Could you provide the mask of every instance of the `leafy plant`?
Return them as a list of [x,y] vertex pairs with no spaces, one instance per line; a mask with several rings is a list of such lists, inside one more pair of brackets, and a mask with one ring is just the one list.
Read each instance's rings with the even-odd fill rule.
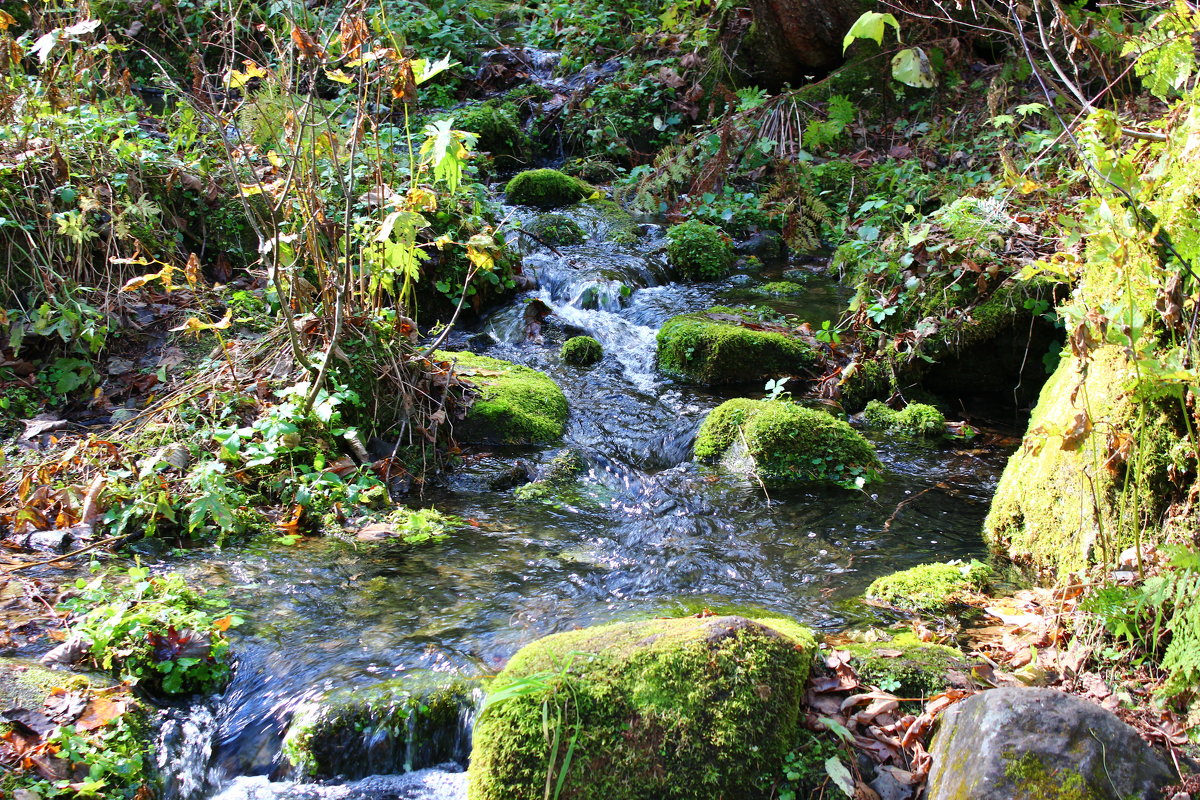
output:
[[231,658],[225,632],[242,621],[224,599],[190,589],[181,575],[172,573],[152,577],[148,568],[134,567],[127,570],[125,583],[115,586],[100,576],[89,582],[81,578],[76,581],[73,595],[61,602],[60,607],[71,612],[70,631],[88,645],[87,659],[94,666],[168,695],[210,692],[221,688],[230,676]]

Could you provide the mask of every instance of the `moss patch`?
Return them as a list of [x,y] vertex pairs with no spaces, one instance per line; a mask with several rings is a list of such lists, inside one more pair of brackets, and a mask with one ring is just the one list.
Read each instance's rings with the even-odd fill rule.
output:
[[757,322],[749,310],[717,306],[704,312],[671,317],[657,334],[657,360],[659,369],[670,376],[706,385],[749,383],[783,374],[793,374],[806,371],[819,361],[818,353],[802,338],[785,325],[765,330],[746,327]]
[[560,357],[564,362],[573,366],[590,366],[600,361],[603,357],[603,348],[597,340],[589,336],[577,336],[567,340],[560,350]]
[[607,199],[595,198],[586,201],[583,206],[599,210],[602,224],[601,233],[608,242],[624,245],[633,244],[639,237],[639,227],[634,217],[618,203]]
[[391,774],[430,766],[465,755],[465,740],[459,720],[463,711],[473,705],[473,684],[455,676],[422,672],[362,688],[336,690],[297,710],[283,744],[283,755],[300,775],[315,778],[358,778],[373,774]]
[[690,220],[668,229],[669,241],[667,251],[669,263],[687,279],[716,280],[726,275],[733,263],[733,252],[731,240],[720,229],[697,220]]
[[596,189],[581,180],[552,169],[536,169],[522,172],[513,177],[508,183],[505,190],[511,203],[547,209],[567,206],[585,199],[594,194]]
[[710,413],[699,430],[694,450],[697,459],[711,460],[743,450],[752,460],[752,469],[763,479],[775,483],[827,481],[853,486],[859,477],[868,482],[878,475],[881,465],[871,445],[847,423],[823,411],[807,408],[790,402],[739,398],[725,402]]
[[573,220],[565,215],[552,213],[543,215],[534,220],[528,227],[529,232],[547,244],[554,246],[565,246],[582,244],[587,238],[583,229]]
[[946,421],[943,414],[935,407],[921,403],[910,403],[903,410],[895,411],[876,399],[867,403],[864,413],[864,421],[869,428],[908,438],[941,437],[945,432]]
[[[582,800],[633,800],[637,798],[765,798],[771,793],[765,775],[774,774],[795,737],[803,688],[816,647],[811,632],[789,620],[710,617],[656,620],[603,626],[553,635],[521,649],[497,679],[496,690],[522,684],[532,690],[490,706],[477,723],[470,770],[470,800],[500,800],[541,796],[546,784],[548,764],[562,765],[569,738],[576,737],[562,796]],[[543,703],[554,721],[562,709],[562,734],[557,753],[550,754],[543,728]]]
[[1060,765],[1052,768],[1048,766],[1034,753],[1026,753],[1020,759],[1011,759],[1005,769],[1005,777],[1013,782],[1016,795],[1026,800],[1100,800],[1100,796],[1089,789],[1082,775],[1065,765]]
[[776,297],[789,296],[797,296],[805,293],[806,289],[803,285],[788,281],[778,281],[769,283],[750,289],[751,293],[760,295]]
[[923,642],[910,632],[903,632],[886,642],[850,644],[843,648],[853,655],[851,663],[863,682],[883,688],[905,698],[923,698],[937,693],[950,685],[949,671],[966,667],[963,652],[950,646]]
[[982,590],[987,586],[991,576],[991,569],[985,564],[973,559],[970,563],[953,562],[925,564],[878,578],[867,588],[866,597],[886,603],[895,607],[909,610],[938,612],[944,610],[963,592]]
[[471,106],[455,114],[454,128],[478,134],[477,149],[491,153],[495,157],[502,157],[502,163],[517,164],[522,161],[530,146],[529,137],[522,131],[511,106],[499,105],[491,101]]
[[456,371],[479,387],[481,394],[468,411],[466,419],[456,427],[455,434],[465,441],[495,442],[509,444],[534,444],[551,443],[562,438],[568,413],[567,401],[560,388],[544,373],[506,361],[464,352],[441,352],[434,353],[435,359],[455,362]]

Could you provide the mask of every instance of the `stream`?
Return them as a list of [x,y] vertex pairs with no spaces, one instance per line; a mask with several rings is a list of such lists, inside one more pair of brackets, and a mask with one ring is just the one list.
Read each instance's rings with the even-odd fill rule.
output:
[[[980,556],[985,550],[978,531],[1007,453],[1000,448],[932,446],[886,439],[876,440],[888,477],[864,493],[829,487],[764,492],[756,483],[689,460],[692,439],[705,414],[726,398],[761,391],[761,386],[709,391],[668,381],[654,371],[655,332],[668,317],[721,303],[758,302],[816,323],[839,316],[847,295],[816,268],[779,264],[710,284],[674,284],[665,263],[663,230],[649,224],[633,246],[609,244],[605,220],[594,210],[569,211],[590,235],[586,243],[552,251],[528,241],[524,269],[536,272],[539,284],[471,329],[453,334],[451,345],[543,369],[565,390],[572,411],[564,445],[539,449],[471,448],[444,487],[426,491],[420,502],[469,521],[441,543],[365,550],[331,540],[305,539],[295,545],[263,544],[176,556],[161,563],[230,595],[249,621],[232,636],[238,663],[229,689],[206,705],[175,709],[164,727],[161,765],[169,776],[168,797],[179,799],[401,797],[440,800],[465,797],[464,763],[334,785],[292,783],[280,769],[280,742],[295,707],[331,688],[365,685],[418,669],[484,675],[497,670],[519,647],[549,633],[620,619],[754,608],[791,616],[823,632],[892,621],[887,613],[856,601],[872,578],[926,561]],[[579,504],[522,503],[509,488],[490,488],[517,462],[535,470],[567,445],[580,453],[588,467]],[[603,362],[586,370],[561,364],[557,350],[568,334],[593,335],[606,348]],[[777,279],[786,268],[805,269],[805,295],[784,299],[749,298],[746,286]],[[552,309],[538,340],[526,341],[524,308],[534,298]],[[518,208],[514,215],[528,222],[535,214]]]

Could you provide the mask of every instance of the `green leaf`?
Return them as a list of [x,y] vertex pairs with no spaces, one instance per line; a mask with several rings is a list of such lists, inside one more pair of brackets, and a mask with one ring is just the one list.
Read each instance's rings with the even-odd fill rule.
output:
[[897,53],[892,59],[892,73],[894,78],[904,84],[918,88],[932,88],[936,82],[934,74],[928,58],[924,51],[919,48],[908,48]]
[[835,756],[825,760],[825,769],[828,775],[843,793],[848,797],[853,798],[855,795],[855,782],[853,777],[849,771],[839,758]]
[[885,25],[891,25],[895,30],[899,42],[900,30],[899,23],[891,13],[865,12],[854,23],[844,38],[843,47],[843,52],[857,39],[871,39],[881,46],[886,29]]

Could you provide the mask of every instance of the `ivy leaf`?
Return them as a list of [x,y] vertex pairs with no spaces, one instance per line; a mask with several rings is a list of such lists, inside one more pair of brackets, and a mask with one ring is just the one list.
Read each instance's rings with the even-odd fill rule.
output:
[[918,88],[932,88],[936,82],[934,74],[928,58],[924,51],[919,48],[908,48],[896,54],[892,61],[892,73],[894,78],[904,84]]
[[886,25],[890,25],[895,29],[898,41],[900,33],[899,23],[891,13],[866,12],[857,19],[845,36],[843,44],[843,53],[857,39],[871,39],[881,46],[886,30]]

